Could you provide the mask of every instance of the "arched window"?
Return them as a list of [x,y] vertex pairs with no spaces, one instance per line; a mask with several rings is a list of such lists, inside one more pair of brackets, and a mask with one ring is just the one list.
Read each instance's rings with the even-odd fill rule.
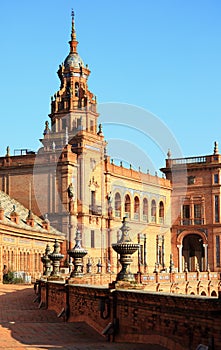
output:
[[124,207],[125,205],[125,211],[124,209],[125,213],[125,216],[129,218],[130,217],[131,209],[131,203],[130,196],[127,194],[125,197],[125,203]]
[[151,205],[151,222],[156,222],[156,201],[154,200],[152,200]]
[[115,217],[119,217],[120,219],[121,215],[121,197],[119,193],[117,192],[115,195],[115,205],[114,203],[115,207]]
[[140,202],[138,196],[135,196],[134,201],[134,218],[135,220],[139,220],[140,208]]
[[164,203],[161,201],[160,200],[159,207],[159,221],[161,224],[164,223]]
[[143,220],[147,222],[148,222],[148,201],[145,197],[143,200]]

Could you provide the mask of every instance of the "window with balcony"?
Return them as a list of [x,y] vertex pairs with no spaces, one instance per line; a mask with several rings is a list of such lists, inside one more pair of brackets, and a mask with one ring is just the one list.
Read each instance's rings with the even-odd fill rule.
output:
[[164,222],[164,203],[161,201],[160,200],[159,207],[159,221],[162,225]]
[[203,223],[202,220],[202,208],[201,204],[194,204],[194,223],[195,225],[199,225]]
[[134,218],[135,220],[139,220],[140,206],[140,202],[138,197],[136,196],[135,195],[134,202]]
[[185,205],[187,204],[183,205],[183,211],[182,215],[183,219],[183,225],[189,225],[191,224],[190,215],[190,205]]
[[156,221],[156,201],[154,200],[152,200],[151,205],[151,222],[155,223]]
[[131,203],[130,196],[127,194],[125,197],[125,202],[124,206],[125,216],[129,218],[130,218],[131,208]]
[[143,200],[143,221],[149,222],[148,221],[148,201],[145,197]]
[[120,218],[121,216],[121,197],[119,193],[117,192],[115,195],[115,205],[114,203],[115,207],[115,217],[116,217]]

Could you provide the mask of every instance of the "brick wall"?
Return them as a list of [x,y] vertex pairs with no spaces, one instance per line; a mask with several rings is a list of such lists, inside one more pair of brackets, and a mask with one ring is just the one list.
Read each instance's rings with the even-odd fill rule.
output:
[[102,287],[79,285],[64,285],[64,283],[40,282],[41,301],[46,303],[47,307],[54,310],[59,314],[62,309],[66,310],[66,318],[69,322],[84,321],[101,333],[110,325],[107,332],[112,341],[125,342],[134,342],[158,344],[172,350],[195,350],[198,344],[208,345],[210,350],[221,349],[221,295],[217,298],[186,296],[180,296],[169,294],[128,290],[112,290]]

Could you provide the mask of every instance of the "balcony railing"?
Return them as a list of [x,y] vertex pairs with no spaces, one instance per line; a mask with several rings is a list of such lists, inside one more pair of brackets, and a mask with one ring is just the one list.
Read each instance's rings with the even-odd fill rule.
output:
[[116,218],[120,218],[121,216],[121,211],[119,210],[115,210],[115,216]]
[[185,218],[187,219],[182,219],[181,221],[181,225],[203,225],[204,223],[204,219],[202,218],[189,219]]
[[102,214],[102,210],[101,206],[95,205],[89,205],[89,213],[93,215],[96,215],[101,216]]
[[156,223],[156,216],[151,216],[151,221],[152,223]]
[[143,214],[143,221],[148,222],[148,216],[145,214]]
[[134,213],[134,220],[137,220],[138,222],[139,218],[139,213]]

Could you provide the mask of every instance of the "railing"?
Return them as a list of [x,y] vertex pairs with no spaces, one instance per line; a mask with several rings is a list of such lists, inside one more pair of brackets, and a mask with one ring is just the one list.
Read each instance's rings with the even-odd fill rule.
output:
[[148,216],[145,214],[143,214],[143,221],[148,222]]
[[203,225],[204,223],[204,219],[202,218],[193,219],[189,219],[185,218],[187,219],[182,219],[181,221],[181,225],[187,226],[190,225]]
[[162,224],[164,223],[164,217],[159,217],[159,223]]
[[134,220],[137,220],[138,222],[139,218],[139,213],[134,213]]
[[120,218],[121,216],[121,211],[119,210],[115,210],[115,216],[116,218]]
[[179,158],[173,159],[171,160],[173,165],[187,164],[196,163],[205,163],[206,161],[206,157],[204,156],[200,156],[198,157],[193,157],[183,158]]
[[156,217],[155,216],[151,216],[151,221],[152,223],[156,223]]
[[102,215],[102,210],[101,206],[93,205],[89,205],[89,213],[93,215],[98,215],[98,216]]

